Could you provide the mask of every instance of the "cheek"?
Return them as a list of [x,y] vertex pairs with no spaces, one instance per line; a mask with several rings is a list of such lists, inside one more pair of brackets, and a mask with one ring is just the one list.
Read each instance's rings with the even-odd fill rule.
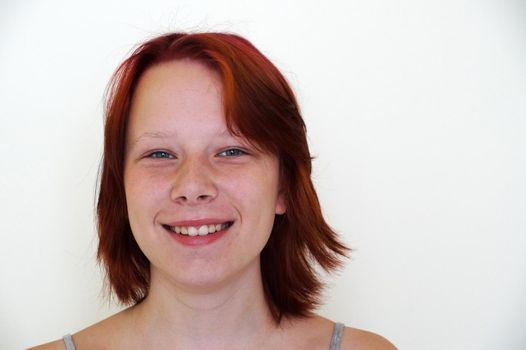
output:
[[134,169],[125,173],[125,177],[124,179],[126,200],[131,224],[133,219],[141,218],[141,216],[150,215],[156,204],[159,205],[161,198],[166,197],[167,187],[164,177],[158,175],[154,176],[148,172],[140,171],[140,169]]
[[159,211],[159,205],[162,191],[161,186],[162,182],[151,177],[152,176],[134,169],[126,174],[124,183],[128,214],[128,218],[131,230],[134,237],[141,250],[151,259],[153,255],[149,254],[154,248],[155,236],[155,220],[156,216]]
[[277,178],[272,171],[266,171],[262,170],[258,171],[245,172],[225,177],[222,183],[223,192],[237,203],[240,203],[244,208],[259,211],[261,214],[270,212],[274,213],[278,196],[279,186]]

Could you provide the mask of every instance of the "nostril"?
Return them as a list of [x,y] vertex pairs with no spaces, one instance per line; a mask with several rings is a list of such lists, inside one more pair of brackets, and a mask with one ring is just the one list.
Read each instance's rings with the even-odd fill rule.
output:
[[211,200],[216,197],[217,193],[217,189],[214,184],[210,181],[206,182],[200,181],[195,180],[193,183],[188,181],[184,182],[180,181],[174,182],[170,191],[170,199],[181,204],[185,203],[188,204],[195,204],[200,203],[202,204]]

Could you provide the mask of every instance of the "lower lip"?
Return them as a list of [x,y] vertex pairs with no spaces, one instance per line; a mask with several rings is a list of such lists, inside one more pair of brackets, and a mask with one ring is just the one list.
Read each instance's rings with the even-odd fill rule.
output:
[[229,230],[231,226],[218,232],[213,233],[202,236],[196,235],[198,236],[192,236],[180,234],[169,230],[167,230],[171,237],[179,243],[186,246],[193,246],[195,247],[208,245],[218,240],[224,236]]

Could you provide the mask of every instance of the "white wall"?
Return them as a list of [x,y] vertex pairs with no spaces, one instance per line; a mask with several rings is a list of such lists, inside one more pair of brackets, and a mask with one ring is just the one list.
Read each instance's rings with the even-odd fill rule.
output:
[[332,279],[322,314],[355,327],[370,329],[389,337],[400,349],[524,349],[526,345],[526,184],[526,4],[520,0],[362,1],[161,1],[8,1],[0,2],[0,284],[0,349],[17,349],[56,338],[85,327],[117,310],[101,298],[101,278],[94,258],[97,241],[93,223],[95,182],[102,146],[102,93],[113,70],[135,43],[160,32],[178,29],[230,30],[248,37],[284,71],[297,91],[308,127],[312,150],[315,155],[315,180],[327,217],[355,250],[353,258],[339,277]]

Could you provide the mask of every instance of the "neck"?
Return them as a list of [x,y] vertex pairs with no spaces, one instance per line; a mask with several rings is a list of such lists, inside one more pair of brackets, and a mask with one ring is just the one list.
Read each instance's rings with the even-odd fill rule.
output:
[[264,296],[259,263],[248,268],[253,271],[247,271],[223,284],[204,287],[192,287],[176,285],[158,271],[152,268],[150,292],[147,298],[132,310],[140,327],[143,340],[151,344],[147,348],[192,348],[225,349],[246,348],[250,344],[257,344],[270,339],[270,335],[277,329],[277,325],[271,315]]

